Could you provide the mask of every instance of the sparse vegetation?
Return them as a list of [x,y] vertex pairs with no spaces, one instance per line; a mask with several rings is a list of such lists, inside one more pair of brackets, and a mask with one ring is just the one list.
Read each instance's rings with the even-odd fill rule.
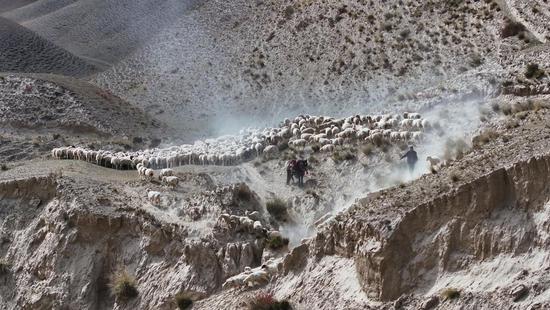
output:
[[182,293],[179,293],[175,296],[175,300],[176,304],[180,310],[185,310],[190,309],[190,308],[193,303],[192,299],[190,299],[187,295]]
[[0,275],[3,275],[8,273],[10,269],[11,266],[9,262],[5,259],[0,259]]
[[519,122],[515,119],[509,119],[505,124],[506,128],[509,129],[515,128],[519,126]]
[[278,250],[288,245],[289,243],[289,239],[284,237],[276,236],[277,237],[273,237],[266,240],[266,245],[269,249],[274,250]]
[[308,189],[307,191],[306,189],[306,194],[307,194],[313,197],[314,199],[319,200],[320,198],[320,197],[314,190]]
[[450,177],[451,181],[454,183],[458,182],[460,179],[459,175],[455,172],[451,172]]
[[251,198],[251,193],[247,186],[246,186],[243,184],[242,184],[238,187],[237,192],[237,196],[239,200],[245,201],[249,201]]
[[3,162],[0,166],[1,171],[5,171],[9,169],[7,165],[4,163]]
[[497,138],[499,135],[495,130],[491,129],[487,129],[475,137],[473,138],[473,142],[474,146],[480,146],[484,145]]
[[281,301],[276,300],[272,294],[266,293],[261,293],[248,302],[248,306],[249,305],[248,309],[251,310],[291,310],[292,308],[289,302],[285,300]]
[[507,21],[503,28],[501,30],[501,37],[504,38],[515,36],[519,34],[524,31],[525,31],[525,26],[519,22]]
[[531,63],[527,65],[525,72],[525,77],[528,79],[537,79],[545,75],[545,71],[540,68],[538,64]]
[[512,112],[512,108],[510,104],[508,103],[502,103],[500,106],[500,112],[501,110],[504,115],[510,115]]
[[349,150],[344,150],[342,151],[335,151],[332,155],[333,160],[336,162],[347,161],[351,160],[355,160],[356,158],[355,154]]
[[134,298],[138,296],[137,284],[135,278],[131,275],[125,270],[120,270],[115,273],[111,279],[110,285],[112,293],[117,299],[124,300],[128,300]]
[[322,147],[318,144],[315,144],[311,146],[311,148],[313,151],[314,152],[318,152],[320,151],[320,147]]
[[280,198],[276,198],[271,200],[266,203],[266,208],[268,212],[275,220],[280,221],[285,221],[288,215],[287,210],[287,203],[281,199]]
[[443,290],[441,294],[442,297],[446,300],[452,300],[460,297],[460,292],[458,289],[452,288],[448,288],[444,290]]

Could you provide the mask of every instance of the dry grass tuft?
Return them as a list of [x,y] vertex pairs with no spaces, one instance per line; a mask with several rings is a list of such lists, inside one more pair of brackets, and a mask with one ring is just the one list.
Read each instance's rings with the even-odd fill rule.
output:
[[137,284],[135,278],[131,275],[125,270],[119,270],[112,276],[110,284],[111,290],[114,296],[121,300],[128,300],[134,298],[138,296]]
[[460,292],[458,289],[452,288],[448,288],[444,290],[443,290],[441,294],[442,297],[446,300],[452,300],[460,297]]

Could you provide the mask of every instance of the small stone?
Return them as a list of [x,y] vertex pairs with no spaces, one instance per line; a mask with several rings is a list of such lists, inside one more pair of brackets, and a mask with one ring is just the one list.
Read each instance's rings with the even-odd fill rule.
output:
[[436,307],[439,303],[439,297],[437,296],[431,296],[430,298],[423,302],[420,309],[424,310],[428,310]]
[[529,290],[525,285],[521,284],[517,286],[510,291],[510,295],[513,299],[514,303],[518,301],[527,295]]

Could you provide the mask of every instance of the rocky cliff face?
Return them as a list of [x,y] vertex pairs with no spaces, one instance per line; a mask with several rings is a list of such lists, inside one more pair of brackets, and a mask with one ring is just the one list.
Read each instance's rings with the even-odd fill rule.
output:
[[[242,271],[247,266],[257,267],[261,262],[264,246],[262,237],[246,231],[229,231],[216,221],[216,214],[238,202],[236,192],[248,190],[241,187],[232,187],[204,193],[208,203],[202,202],[213,210],[203,214],[203,221],[209,227],[199,235],[188,227],[140,206],[149,204],[138,194],[129,195],[118,187],[101,181],[85,180],[53,174],[0,182],[1,201],[0,206],[0,230],[1,234],[0,253],[3,269],[0,275],[0,309],[105,309],[114,307],[118,309],[172,309],[175,295],[182,292],[196,300],[219,290],[225,279]],[[110,283],[116,270],[126,270],[138,279],[139,298],[126,302],[116,299],[111,292]],[[254,195],[249,195],[246,204],[252,207],[256,204]]]

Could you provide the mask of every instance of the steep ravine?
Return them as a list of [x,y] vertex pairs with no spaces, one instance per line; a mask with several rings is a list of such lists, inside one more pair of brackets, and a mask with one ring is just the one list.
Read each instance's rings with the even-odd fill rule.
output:
[[[344,220],[337,219],[315,238],[315,251],[318,256],[336,254],[354,258],[360,283],[371,298],[386,301],[395,300],[404,294],[417,293],[426,293],[443,274],[464,270],[475,264],[489,261],[500,255],[517,256],[537,250],[548,250],[548,238],[549,226],[547,214],[545,220],[537,221],[550,197],[550,153],[518,162],[510,166],[497,169],[450,190],[445,193],[408,210],[400,206],[392,206],[401,213],[399,217],[377,223],[367,215],[362,217],[352,216]],[[368,210],[373,201],[363,201],[362,210]],[[411,194],[411,199],[418,198]]]

